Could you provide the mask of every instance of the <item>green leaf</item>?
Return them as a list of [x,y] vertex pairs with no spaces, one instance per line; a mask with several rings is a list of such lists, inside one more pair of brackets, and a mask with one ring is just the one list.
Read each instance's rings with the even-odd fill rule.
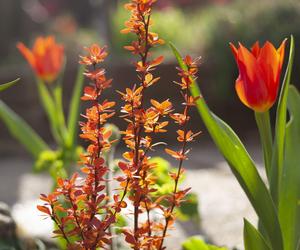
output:
[[156,164],[155,170],[151,170],[153,176],[155,176],[155,185],[159,188],[163,187],[166,184],[170,184],[172,189],[174,184],[172,179],[169,175],[169,171],[173,170],[173,169],[168,161],[161,157],[153,157],[150,159],[150,163],[152,164]]
[[60,134],[59,129],[58,119],[56,111],[56,106],[52,96],[51,95],[45,84],[42,80],[38,79],[37,80],[37,85],[40,97],[40,100],[48,117],[50,124],[51,129],[53,136],[57,143],[61,144],[63,140]]
[[185,201],[182,202],[180,206],[176,210],[176,215],[179,220],[184,221],[192,221],[197,223],[200,221],[199,206],[198,198],[196,194],[194,193],[188,193],[185,198]]
[[288,108],[290,119],[286,127],[285,146],[285,153],[279,198],[279,217],[283,233],[285,250],[295,250],[297,246],[297,242],[300,238],[300,206],[299,202],[300,198],[300,156],[299,152],[300,134],[300,97],[299,93],[295,87],[291,85],[289,88],[288,97]]
[[36,160],[34,164],[34,171],[39,172],[46,170],[48,170],[54,162],[58,160],[59,156],[58,152],[51,150],[46,150],[42,152],[41,152],[39,156]]
[[294,58],[294,39],[291,35],[290,42],[290,46],[289,59],[282,86],[277,107],[276,118],[275,131],[275,135],[272,161],[271,176],[271,183],[270,187],[272,196],[276,206],[278,202],[278,191],[280,188],[280,181],[282,177],[282,173],[284,154],[284,145],[286,124],[287,104],[288,93],[288,89],[290,84],[292,70]]
[[57,126],[57,127],[59,130],[59,132],[64,140],[67,135],[67,130],[65,121],[65,117],[63,107],[62,97],[63,97],[62,85],[61,84],[57,84],[54,88],[53,90],[53,94],[56,107]]
[[[55,106],[57,123],[57,128],[62,139],[61,142],[64,144],[67,136],[67,130],[63,106],[63,82],[66,65],[66,59],[65,57],[63,65],[57,80],[56,79],[56,83],[52,83],[50,86],[50,91],[51,89],[54,98],[53,98]],[[63,147],[66,145],[60,145]]]
[[116,223],[114,225],[115,229],[115,233],[118,234],[122,234],[124,227],[128,226],[128,223],[125,217],[123,216],[125,215],[117,214],[116,219]]
[[81,99],[80,98],[82,94],[82,90],[84,81],[83,71],[84,73],[84,66],[81,65],[78,70],[77,76],[75,84],[73,91],[71,102],[69,108],[68,129],[69,136],[68,139],[68,145],[70,146],[74,146],[77,144],[75,143],[76,139],[78,130],[78,122],[80,111],[80,103]]
[[41,152],[45,150],[49,150],[48,146],[36,132],[20,117],[3,102],[0,99],[0,118],[5,124],[9,130],[12,135],[36,158],[38,158]]
[[16,84],[20,79],[21,78],[18,78],[12,81],[7,83],[5,83],[0,85],[0,92],[5,90]]
[[255,227],[245,219],[244,220],[244,242],[245,250],[271,250],[266,241],[261,234],[257,231]]
[[[277,215],[276,209],[266,186],[259,174],[253,161],[238,137],[230,127],[226,123],[211,112],[206,103],[195,80],[189,89],[194,97],[201,96],[197,101],[196,104],[198,111],[212,138],[233,172],[247,196],[261,221],[268,235],[271,244],[274,250],[283,250],[283,245],[281,231]],[[171,44],[171,47],[178,61],[180,66],[184,70],[188,70],[175,46]]]
[[212,245],[206,244],[203,239],[199,236],[193,236],[187,239],[187,240],[183,242],[182,246],[184,250],[227,250],[227,248],[214,246]]

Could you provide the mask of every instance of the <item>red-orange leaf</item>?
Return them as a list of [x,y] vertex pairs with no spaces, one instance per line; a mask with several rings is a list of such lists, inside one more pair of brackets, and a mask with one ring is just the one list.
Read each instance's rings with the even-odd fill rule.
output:
[[51,215],[51,213],[49,208],[45,206],[37,205],[37,209],[42,212],[48,214],[50,217]]

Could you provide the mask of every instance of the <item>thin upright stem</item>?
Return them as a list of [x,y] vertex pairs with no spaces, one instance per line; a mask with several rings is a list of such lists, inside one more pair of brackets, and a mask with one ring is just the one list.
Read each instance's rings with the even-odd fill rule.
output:
[[[139,42],[141,46],[144,45],[145,49],[144,53],[140,54],[143,65],[144,67],[147,62],[149,51],[150,48],[148,44],[149,34],[149,27],[151,15],[150,14],[147,16],[147,20],[146,21],[146,17],[141,14],[145,32],[144,44],[142,44],[143,40],[143,39],[139,38]],[[141,124],[137,124],[137,127],[135,127],[135,149],[134,166],[135,166],[137,170],[136,174],[137,178],[139,178],[141,169],[141,161],[139,158],[140,144],[141,140],[142,128]],[[136,204],[134,206],[134,235],[136,240],[138,240],[137,231],[138,233],[139,217],[139,208],[141,200],[141,197]],[[145,80],[146,74],[148,72],[143,72],[141,78],[141,86],[142,86]],[[141,104],[139,108],[143,109],[144,91],[144,87],[142,91]],[[138,11],[139,9],[139,5],[138,7]]]
[[83,242],[84,246],[85,249],[88,250],[88,248],[86,246],[86,240],[83,233],[83,230],[80,223],[78,219],[77,212],[77,210],[74,203],[73,199],[72,199],[70,191],[69,190],[68,197],[68,198],[70,202],[73,212],[73,213],[75,220],[77,226],[80,231],[80,236]]
[[267,112],[255,112],[255,117],[259,132],[263,150],[265,169],[268,179],[270,183],[271,175],[270,177],[271,173],[272,151],[272,143],[273,145],[272,136],[272,131],[270,122],[270,118],[269,111],[265,111]]
[[58,220],[56,213],[54,211],[54,206],[51,205],[51,208],[53,212],[51,216],[51,218],[54,222],[61,232],[63,236],[64,239],[66,240],[67,244],[70,244],[70,240],[68,238],[68,236],[67,236],[65,231],[64,230],[63,225],[62,227]]
[[[184,159],[183,157],[179,160],[179,165],[174,183],[173,196],[173,202],[169,211],[168,210],[168,215],[165,219],[165,225],[163,231],[162,238],[160,244],[159,250],[163,248],[164,239],[165,239],[169,223],[172,217],[172,214],[175,208],[176,204],[176,193],[177,195],[179,181]],[[189,110],[190,106],[189,105],[185,105],[184,110],[185,120],[183,124],[182,125],[184,132],[183,141],[181,151],[182,156],[183,156],[185,156],[186,152],[187,140],[188,124],[189,114]],[[189,92],[187,87],[185,94],[188,99],[189,95]]]

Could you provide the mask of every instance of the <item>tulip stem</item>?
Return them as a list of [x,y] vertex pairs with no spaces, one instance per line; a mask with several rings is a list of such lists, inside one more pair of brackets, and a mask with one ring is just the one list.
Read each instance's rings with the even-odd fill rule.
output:
[[57,122],[57,116],[54,101],[44,81],[40,79],[37,79],[37,86],[39,94],[40,99],[43,107],[47,115],[49,120],[52,133],[53,136],[55,140],[59,143],[61,143],[61,137],[59,133],[59,130]]
[[255,117],[259,132],[263,151],[264,158],[264,162],[267,178],[268,176],[269,183],[270,181],[272,154],[272,131],[270,122],[270,118],[269,111],[265,111],[267,112],[255,112]]

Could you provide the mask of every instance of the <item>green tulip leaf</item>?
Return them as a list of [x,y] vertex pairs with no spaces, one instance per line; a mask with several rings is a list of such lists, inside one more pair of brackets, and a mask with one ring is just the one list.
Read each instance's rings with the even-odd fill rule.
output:
[[264,238],[263,237],[255,228],[252,224],[245,219],[244,220],[244,242],[245,250],[271,250],[271,249]]
[[11,109],[3,102],[0,99],[0,118],[4,123],[7,127],[12,135],[32,154],[34,158],[38,158],[41,152],[45,150],[49,150],[48,146],[38,134],[20,117]]
[[76,145],[76,140],[78,129],[78,121],[80,113],[80,103],[81,99],[80,99],[84,82],[84,78],[83,74],[84,70],[84,66],[81,65],[78,70],[78,71],[75,84],[73,91],[72,97],[69,108],[68,127],[68,131],[69,135],[68,140],[67,142],[68,146],[73,147]]
[[[265,230],[269,238],[268,239],[274,250],[283,250],[283,244],[281,231],[275,206],[265,184],[260,176],[254,163],[241,141],[231,128],[222,120],[210,111],[195,81],[194,81],[190,89],[191,92],[194,97],[200,96],[196,103],[197,109],[212,138],[233,172],[237,179],[243,189],[261,221]],[[171,44],[171,47],[180,66],[183,70],[187,70],[187,67],[175,46]]]
[[300,206],[299,202],[300,198],[300,156],[299,152],[300,132],[300,95],[296,88],[292,84],[289,88],[288,97],[288,108],[290,119],[286,127],[285,144],[285,153],[279,198],[279,217],[281,224],[283,233],[285,250],[293,250],[298,249],[297,244],[300,237]]
[[280,181],[282,176],[282,172],[284,156],[284,145],[286,124],[288,91],[290,83],[293,64],[294,58],[294,48],[295,48],[293,35],[290,40],[290,45],[289,58],[288,63],[283,82],[278,102],[276,114],[275,135],[273,150],[272,162],[271,173],[271,191],[275,204],[279,203],[278,202],[278,191],[280,188]]
[[17,83],[20,79],[21,78],[18,78],[10,82],[6,83],[0,85],[0,92],[5,90],[11,87]]
[[63,106],[63,90],[62,85],[60,80],[59,83],[54,86],[53,91],[53,97],[56,113],[57,127],[59,131],[60,136],[61,134],[62,141],[66,141],[65,140],[67,136],[67,130],[65,120],[65,118]]
[[61,133],[60,135],[60,130],[59,125],[58,116],[55,103],[53,98],[50,93],[46,85],[42,80],[38,79],[37,80],[37,85],[41,103],[48,117],[50,124],[52,133],[54,138],[58,144],[62,144],[63,139]]

